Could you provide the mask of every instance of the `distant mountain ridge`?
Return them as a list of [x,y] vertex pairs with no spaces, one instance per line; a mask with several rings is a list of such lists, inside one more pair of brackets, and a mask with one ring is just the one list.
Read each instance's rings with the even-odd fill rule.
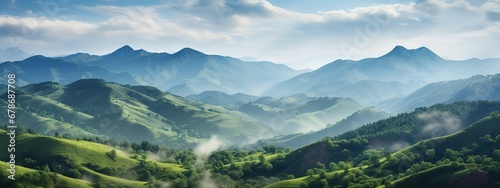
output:
[[[482,60],[476,59],[472,59],[461,61],[456,61],[446,60],[440,57],[426,47],[422,47],[415,49],[407,49],[401,46],[397,46],[388,53],[378,58],[368,58],[357,61],[349,60],[337,60],[311,72],[305,73],[277,84],[266,91],[264,94],[272,96],[285,96],[297,93],[312,92],[322,96],[345,97],[352,97],[357,100],[366,104],[374,104],[391,98],[400,97],[407,95],[421,87],[426,83],[445,80],[450,80],[469,77],[478,74],[492,74],[500,72],[500,59],[488,59]],[[384,99],[379,97],[384,95]],[[350,87],[349,91],[345,89]]]
[[90,66],[100,66],[116,72],[127,72],[134,76],[139,84],[154,86],[167,91],[184,96],[200,93],[204,91],[218,91],[231,94],[236,93],[244,93],[254,95],[260,95],[262,91],[278,82],[286,80],[303,72],[291,69],[287,66],[264,61],[254,62],[245,62],[239,59],[225,56],[215,55],[209,55],[190,48],[184,48],[173,54],[165,53],[152,53],[141,49],[136,50],[126,45],[109,54],[101,56],[95,56],[88,54],[75,54],[58,58],[66,61],[81,65]]
[[231,95],[222,92],[216,91],[205,91],[201,93],[194,95],[190,95],[185,98],[187,98],[205,103],[223,106],[228,106],[228,107],[240,105],[257,100],[259,97],[248,95],[242,93],[238,93]]
[[392,112],[406,112],[415,109],[413,108],[430,106],[437,103],[450,103],[458,101],[489,100],[500,100],[500,74],[486,76],[480,75],[473,76],[469,78],[456,80],[431,83],[421,88],[409,95],[403,98],[394,99],[386,101],[378,105],[383,109]]
[[2,70],[2,76],[0,79],[5,84],[6,74],[16,74],[17,84],[20,85],[26,85],[32,83],[37,83],[47,81],[57,82],[61,84],[68,84],[77,80],[85,78],[99,78],[114,82],[118,82],[124,84],[131,84],[135,85],[138,84],[133,76],[128,73],[119,73],[97,66],[82,66],[64,61],[65,60],[56,59],[39,55],[38,55],[27,58],[21,61],[7,62],[0,64],[0,70]]

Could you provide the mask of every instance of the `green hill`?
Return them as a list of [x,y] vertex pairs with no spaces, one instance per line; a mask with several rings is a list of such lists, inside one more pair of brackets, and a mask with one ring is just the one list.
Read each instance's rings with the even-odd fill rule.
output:
[[[175,176],[184,176],[183,174],[186,170],[181,165],[161,162],[154,159],[149,159],[146,161],[139,159],[127,151],[123,151],[110,146],[92,142],[27,134],[21,133],[16,135],[16,165],[18,165],[16,176],[20,178],[20,184],[28,184],[41,185],[39,182],[22,175],[26,173],[33,172],[39,173],[33,169],[38,169],[48,173],[50,180],[54,187],[65,187],[74,185],[74,187],[83,187],[107,185],[130,187],[145,187],[147,182],[138,180],[148,168],[142,164],[150,163],[154,165],[156,170],[172,174]],[[3,130],[0,139],[3,143],[7,143],[9,138]],[[8,161],[8,153],[2,152],[0,155],[0,160],[4,161]],[[114,156],[109,155],[112,150],[117,151]],[[5,185],[9,183],[7,180],[1,183]],[[7,165],[3,161],[1,166]]]
[[[162,92],[155,88],[146,86],[135,86],[121,85],[97,79],[83,79],[65,86],[52,82],[47,82],[25,86],[17,94],[17,108],[18,124],[32,129],[39,133],[51,135],[57,132],[70,137],[93,136],[104,136],[136,142],[148,141],[178,148],[192,147],[202,140],[207,139],[212,135],[216,135],[234,144],[256,139],[254,135],[261,135],[262,138],[271,136],[272,131],[267,127],[242,113],[217,106],[200,103],[167,93]],[[6,105],[2,105],[2,109],[6,109]]]
[[409,113],[405,113],[362,126],[356,130],[352,130],[338,136],[334,137],[334,140],[349,139],[356,138],[367,139],[372,147],[383,147],[394,151],[422,140],[453,133],[462,129],[466,126],[477,121],[493,112],[500,110],[500,101],[462,101],[449,104],[437,104],[430,107],[424,107],[415,109],[415,111]]
[[[325,162],[334,162],[333,168],[326,169],[326,173],[321,173],[322,169],[318,165],[307,168],[312,170],[310,175],[279,181],[266,187],[321,187],[325,185],[337,187],[496,187],[500,186],[500,139],[500,115],[498,111],[468,126],[462,130],[450,135],[424,140],[390,155],[385,154],[373,157],[379,154],[374,153],[368,154],[366,150],[351,160],[342,159],[340,163],[333,157]],[[300,158],[290,164],[294,166],[299,166],[317,161],[324,162],[319,160],[328,150],[322,149],[326,142],[318,142],[290,153],[286,157],[290,157],[302,151],[304,158]],[[353,164],[342,170],[338,170],[342,162]],[[370,161],[359,162],[366,157],[370,158]]]

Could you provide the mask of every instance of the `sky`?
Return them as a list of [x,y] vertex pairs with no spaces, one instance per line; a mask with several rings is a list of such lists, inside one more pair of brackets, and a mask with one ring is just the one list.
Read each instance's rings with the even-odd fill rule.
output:
[[189,47],[208,54],[215,54],[257,60],[264,60],[284,64],[296,69],[315,69],[337,59],[359,59],[382,56],[397,45],[401,45],[411,49],[425,46],[446,59],[459,60],[473,58],[499,58],[498,48],[500,43],[500,0],[457,1],[435,0],[375,0],[359,1],[337,0],[194,0],[156,0],[146,1],[124,0],[91,0],[85,1],[63,0],[6,0],[0,2],[0,48],[17,47],[30,54],[39,54],[47,56],[57,56],[82,52],[100,55],[109,53],[124,45],[153,52],[166,52],[173,53],[185,47]]

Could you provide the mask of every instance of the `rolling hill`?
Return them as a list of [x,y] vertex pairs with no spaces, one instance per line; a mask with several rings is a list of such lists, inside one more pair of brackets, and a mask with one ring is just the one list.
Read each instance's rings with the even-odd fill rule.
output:
[[[16,156],[18,168],[16,175],[19,181],[13,182],[5,181],[0,183],[3,187],[11,183],[28,185],[47,186],[42,182],[45,181],[53,187],[98,187],[109,186],[132,187],[146,187],[148,182],[139,180],[140,174],[144,172],[145,168],[141,165],[145,162],[131,154],[127,151],[123,151],[110,146],[88,141],[59,138],[22,133],[17,135],[16,140]],[[158,171],[163,171],[181,176],[186,171],[181,165],[157,161],[153,159],[148,159],[147,163],[155,164]],[[6,166],[5,160],[9,158],[6,152],[0,153],[0,166]],[[9,138],[2,129],[1,132],[0,141],[7,142]],[[115,157],[110,157],[108,153],[113,150],[117,151]],[[36,177],[41,178],[38,174],[42,174],[42,180],[36,181]],[[50,175],[43,180],[45,174]],[[123,173],[116,173],[121,170]],[[5,170],[0,173],[5,174]]]
[[[272,132],[269,128],[242,113],[225,109],[221,107],[193,101],[161,91],[153,87],[147,86],[136,86],[122,85],[97,79],[82,79],[67,85],[60,85],[54,82],[46,82],[38,84],[33,84],[23,87],[17,95],[18,124],[28,127],[40,133],[51,135],[56,132],[73,136],[105,136],[137,142],[148,141],[177,148],[192,147],[197,143],[213,135],[217,135],[231,143],[236,144],[256,139],[254,135],[271,136]],[[6,104],[1,106],[6,109]]]
[[[473,187],[495,187],[500,185],[500,164],[498,160],[500,156],[500,129],[498,125],[500,121],[500,111],[497,110],[470,124],[463,129],[448,135],[435,137],[428,139],[420,140],[416,143],[391,154],[384,151],[379,152],[368,147],[363,148],[359,152],[359,146],[363,146],[363,140],[360,144],[355,141],[334,141],[326,139],[298,149],[289,153],[285,156],[288,166],[285,170],[300,176],[289,179],[285,179],[271,184],[265,187],[316,187],[324,185],[342,187]],[[340,150],[344,144],[351,145],[341,152],[332,152],[332,150]],[[329,168],[318,164],[317,162],[324,164],[330,163]],[[308,176],[301,175],[308,169]],[[377,131],[372,131],[372,134],[377,134]],[[346,160],[346,155],[351,156]]]

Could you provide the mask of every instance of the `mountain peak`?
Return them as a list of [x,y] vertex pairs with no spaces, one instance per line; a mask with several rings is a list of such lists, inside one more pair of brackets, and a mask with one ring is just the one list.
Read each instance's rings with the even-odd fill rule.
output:
[[111,53],[112,54],[118,55],[122,56],[126,54],[130,54],[134,52],[134,49],[132,48],[128,45],[125,45],[120,48]]
[[403,46],[398,45],[396,46],[388,53],[385,55],[401,55],[407,53],[409,50]]
[[184,48],[173,54],[175,55],[179,55],[196,56],[203,55],[205,54],[201,52],[191,48],[187,47]]
[[443,59],[429,49],[423,46],[416,49],[408,49],[402,46],[398,45],[397,45],[388,53],[381,57],[397,57],[401,58],[410,57],[424,57],[433,59],[438,60]]

